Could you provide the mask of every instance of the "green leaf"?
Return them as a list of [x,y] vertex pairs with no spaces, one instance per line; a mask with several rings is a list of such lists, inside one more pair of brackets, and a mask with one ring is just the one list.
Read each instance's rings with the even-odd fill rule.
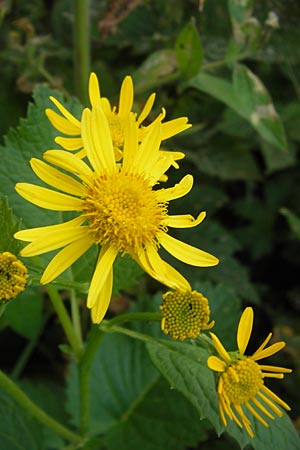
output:
[[210,319],[216,321],[212,331],[216,334],[228,350],[235,350],[237,345],[236,340],[236,333],[239,320],[241,313],[241,300],[240,298],[232,287],[221,284],[214,285],[210,282],[204,281],[206,282],[198,282],[194,283],[193,288],[201,292],[204,296],[208,298],[209,304],[211,311]]
[[42,326],[43,318],[42,314],[43,304],[43,298],[38,288],[26,287],[28,288],[14,300],[8,303],[5,312],[4,320],[16,332],[29,339],[35,339],[39,334]]
[[151,89],[161,84],[161,80],[167,77],[171,77],[177,73],[178,69],[178,65],[175,51],[170,49],[162,49],[164,50],[159,50],[152,53],[148,57],[139,68],[133,75],[135,87],[136,92],[143,92],[149,89]]
[[226,430],[240,445],[242,449],[249,445],[255,450],[280,450],[284,449],[293,450],[299,450],[300,446],[300,440],[295,428],[286,412],[282,411],[284,415],[280,418],[276,415],[274,421],[268,419],[269,427],[264,426],[251,415],[251,427],[254,433],[254,438],[250,438],[245,429],[240,430],[234,422],[230,420]]
[[205,92],[226,104],[251,123],[255,130],[268,142],[272,144],[277,148],[286,150],[287,144],[284,129],[280,119],[275,109],[270,96],[267,90],[259,78],[247,68],[240,64],[236,64],[233,73],[233,79],[232,83],[216,77],[202,73],[199,74],[186,84]]
[[63,443],[62,440],[47,429],[34,419],[9,396],[0,388],[0,414],[1,418],[0,425],[0,435],[1,449],[10,450],[48,450],[58,448],[62,448]]
[[13,237],[14,233],[18,230],[20,225],[20,221],[14,219],[12,209],[9,207],[7,197],[1,197],[0,200],[0,252],[8,251],[15,255],[18,255],[20,249],[20,245],[19,241],[15,240]]
[[297,216],[291,211],[286,208],[283,208],[280,210],[281,214],[285,216],[290,227],[293,233],[297,239],[300,239],[300,218]]
[[228,6],[230,15],[232,20],[239,23],[243,23],[244,22],[251,16],[253,8],[253,0],[228,0]]
[[140,266],[131,258],[125,255],[124,257],[118,257],[115,262],[113,267],[114,275],[113,295],[117,295],[121,291],[126,290],[132,287],[136,284],[138,278],[144,273]]
[[217,397],[213,372],[207,366],[208,352],[203,349],[179,342],[170,342],[158,341],[156,342],[149,342],[146,344],[150,356],[155,366],[166,379],[171,387],[175,389],[188,399],[197,410],[201,419],[207,418],[219,434],[223,428],[220,422],[217,401]]
[[195,24],[195,20],[191,19],[189,23],[183,28],[178,37],[175,44],[176,54],[179,68],[186,77],[191,77],[196,75],[199,71],[201,67],[203,59],[203,50],[201,42],[200,37]]

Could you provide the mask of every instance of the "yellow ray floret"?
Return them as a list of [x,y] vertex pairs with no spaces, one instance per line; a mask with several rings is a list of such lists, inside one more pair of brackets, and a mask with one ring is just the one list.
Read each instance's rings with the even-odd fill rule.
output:
[[[112,106],[107,98],[101,97],[98,79],[95,73],[91,73],[89,83],[89,94],[92,110],[100,105],[106,116],[108,125],[112,138],[112,143],[116,160],[121,160],[123,152],[125,128],[128,124],[130,114],[132,113],[134,100],[134,88],[131,76],[126,76],[123,81],[121,87],[118,107]],[[61,145],[65,150],[72,151],[76,151],[78,156],[82,158],[86,155],[86,150],[83,145],[82,129],[82,121],[75,118],[55,97],[49,97],[59,112],[58,113],[47,107],[46,114],[54,127],[66,136],[57,136],[55,140],[57,144]],[[151,94],[139,114],[134,114],[137,127],[138,140],[142,142],[156,122],[162,120],[165,115],[165,109],[151,124],[143,125],[151,112],[155,98],[155,94]],[[163,122],[161,126],[161,140],[166,140],[191,127],[186,116]],[[161,155],[171,157],[171,164],[176,168],[178,168],[176,161],[183,158],[184,154],[180,152],[170,152],[166,151],[161,151]]]
[[[173,199],[180,198],[189,192],[193,183],[192,175],[188,175],[172,188],[158,189],[158,181],[165,169],[170,166],[167,160],[163,165],[160,150],[162,122],[158,121],[141,142],[137,140],[138,125],[132,113],[129,124],[125,129],[123,156],[122,162],[117,163],[114,156],[114,149],[107,118],[100,103],[96,103],[91,110],[85,109],[82,119],[82,136],[87,158],[86,162],[65,150],[49,150],[44,155],[45,162],[34,159],[30,163],[37,176],[56,190],[27,183],[18,183],[15,188],[21,196],[35,205],[51,210],[74,211],[78,216],[66,223],[20,231],[14,237],[30,243],[22,250],[23,256],[32,256],[55,250],[59,250],[46,268],[41,280],[42,283],[49,283],[71,265],[94,244],[99,245],[100,251],[98,261],[90,285],[87,302],[88,307],[92,309],[92,318],[94,322],[100,322],[104,316],[110,299],[113,280],[112,268],[117,255],[128,254],[151,276],[167,286],[176,289],[190,289],[189,283],[181,274],[159,256],[158,250],[161,245],[174,256],[188,264],[199,266],[215,266],[219,260],[212,255],[169,236],[168,227],[190,228],[199,225],[205,217],[205,212],[200,213],[197,218],[189,215],[168,216],[168,203]],[[124,113],[130,102],[129,96],[121,105]]]
[[280,367],[265,365],[259,365],[256,361],[276,353],[285,346],[285,342],[278,342],[266,348],[267,345],[272,335],[270,334],[256,352],[251,356],[246,356],[245,353],[251,334],[253,323],[253,309],[249,307],[244,310],[239,323],[237,335],[238,350],[234,352],[227,352],[217,337],[211,332],[212,340],[220,357],[212,356],[208,357],[208,367],[213,370],[219,373],[218,385],[217,389],[218,395],[220,415],[225,427],[227,424],[226,416],[235,421],[240,428],[244,426],[250,436],[255,437],[251,427],[251,421],[246,414],[247,411],[266,427],[270,426],[263,416],[263,415],[274,421],[274,417],[266,407],[269,407],[277,416],[281,417],[282,413],[276,404],[288,410],[290,409],[288,405],[269,389],[264,384],[264,379],[269,377],[276,378],[283,378],[285,373],[291,372],[290,369]]

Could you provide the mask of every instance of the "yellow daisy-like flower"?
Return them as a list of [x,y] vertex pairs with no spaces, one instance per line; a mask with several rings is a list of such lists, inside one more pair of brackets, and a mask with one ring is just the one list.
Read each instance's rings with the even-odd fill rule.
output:
[[285,342],[278,342],[266,347],[272,336],[271,332],[252,356],[246,356],[245,352],[251,335],[253,323],[253,309],[247,306],[242,315],[238,327],[237,338],[238,350],[234,352],[227,352],[217,337],[212,333],[210,333],[215,347],[221,358],[214,356],[208,357],[208,367],[213,370],[220,373],[217,387],[220,414],[223,424],[227,425],[226,415],[232,420],[241,428],[244,426],[250,436],[255,437],[251,428],[251,422],[245,412],[245,408],[261,423],[266,427],[270,425],[265,421],[265,417],[274,420],[274,415],[269,411],[273,411],[277,416],[281,417],[282,413],[276,403],[287,410],[291,410],[289,406],[268,388],[264,385],[264,379],[269,377],[282,379],[285,373],[290,373],[291,369],[281,367],[259,364],[256,362],[280,351],[285,346]]
[[[108,99],[104,97],[101,97],[99,83],[95,73],[91,73],[89,83],[89,95],[91,104],[93,108],[100,104],[106,116],[109,126],[112,139],[115,156],[117,161],[121,159],[124,144],[125,128],[132,110],[134,97],[134,90],[131,76],[126,76],[123,81],[120,92],[118,109],[114,106],[112,107]],[[65,149],[78,152],[77,156],[84,157],[86,154],[83,144],[82,137],[82,123],[77,119],[57,100],[53,97],[50,98],[62,115],[57,113],[51,109],[46,109],[46,115],[56,129],[65,135],[56,137],[55,141]],[[165,116],[165,109],[149,126],[143,126],[144,121],[148,117],[154,103],[155,95],[153,92],[149,97],[139,115],[135,114],[135,119],[138,126],[138,136],[140,143],[155,124],[156,121],[161,121]],[[161,140],[167,139],[191,127],[186,117],[183,117],[162,123],[161,130],[162,135]],[[180,152],[167,152],[161,151],[162,154],[167,153],[172,155],[173,159],[172,163],[175,167],[179,167],[175,161],[183,158],[184,154]]]
[[201,330],[211,329],[214,325],[214,320],[209,324],[210,316],[210,310],[207,298],[203,296],[200,292],[193,290],[177,290],[173,292],[169,291],[162,295],[163,302],[160,308],[163,317],[161,323],[161,328],[165,334],[169,334],[174,339],[178,339],[183,340],[187,338],[194,339],[200,334]]
[[20,293],[25,290],[26,285],[28,277],[28,272],[25,266],[16,256],[9,252],[0,253],[0,300],[6,302],[16,297]]
[[[101,248],[88,293],[87,306],[92,309],[92,320],[97,323],[101,321],[105,314],[110,300],[113,280],[113,263],[118,254],[129,254],[148,274],[169,287],[189,289],[189,284],[181,274],[159,257],[158,250],[160,245],[173,255],[185,263],[197,266],[212,266],[218,264],[218,258],[167,235],[168,227],[183,228],[193,227],[201,223],[205,217],[205,212],[201,212],[196,219],[190,215],[168,216],[168,202],[186,195],[193,186],[193,177],[187,174],[175,187],[164,189],[152,189],[170,165],[170,158],[162,158],[159,152],[161,140],[161,124],[158,120],[140,144],[138,140],[138,124],[132,114],[125,131],[122,163],[116,163],[108,119],[100,104],[91,110],[85,108],[82,119],[82,137],[89,165],[72,153],[61,150],[50,150],[44,153],[44,158],[47,163],[34,158],[30,161],[32,169],[40,179],[61,192],[27,183],[17,183],[16,188],[17,192],[28,201],[43,208],[60,211],[76,211],[80,215],[65,223],[20,231],[14,237],[31,243],[22,250],[21,254],[28,257],[40,254],[63,247],[50,262],[41,279],[42,284],[49,283],[69,267],[94,244],[100,244]],[[48,163],[65,170],[62,172]]]

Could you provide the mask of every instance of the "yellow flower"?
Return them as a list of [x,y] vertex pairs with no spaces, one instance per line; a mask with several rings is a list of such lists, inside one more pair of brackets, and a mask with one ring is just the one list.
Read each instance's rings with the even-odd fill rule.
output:
[[285,373],[289,373],[292,371],[286,368],[261,364],[258,364],[257,361],[274,354],[281,350],[285,346],[285,342],[278,342],[266,347],[272,336],[270,332],[265,340],[252,356],[246,356],[245,351],[249,341],[252,330],[253,322],[253,311],[251,307],[247,307],[242,314],[238,327],[237,338],[238,350],[234,352],[227,352],[217,337],[212,333],[210,333],[214,344],[221,358],[214,356],[208,357],[208,367],[213,370],[220,373],[217,387],[220,414],[223,424],[227,425],[226,415],[232,420],[241,428],[244,426],[251,437],[255,437],[251,428],[251,421],[245,412],[245,408],[260,422],[266,427],[269,426],[264,417],[274,420],[274,416],[269,410],[281,417],[282,413],[276,404],[280,405],[287,410],[291,410],[289,406],[268,388],[264,385],[264,379],[269,377],[282,379]]
[[[170,158],[160,156],[159,151],[161,140],[161,124],[158,120],[140,144],[138,140],[138,125],[132,113],[125,131],[122,163],[116,163],[108,120],[100,104],[91,110],[85,108],[82,119],[82,137],[89,165],[72,153],[61,150],[49,150],[43,155],[47,163],[34,158],[30,162],[33,170],[40,179],[61,192],[27,183],[17,183],[16,188],[17,192],[28,201],[43,208],[59,211],[76,211],[80,215],[65,223],[20,231],[14,237],[31,243],[22,250],[21,255],[28,257],[65,247],[51,260],[41,279],[42,284],[49,283],[69,267],[94,244],[100,244],[101,248],[88,293],[87,306],[92,309],[92,320],[97,323],[101,321],[105,314],[110,300],[113,280],[113,263],[118,254],[129,254],[148,274],[169,287],[186,289],[190,286],[183,276],[158,256],[158,249],[161,245],[174,256],[186,263],[197,266],[212,266],[218,263],[218,259],[208,253],[177,240],[167,234],[168,227],[183,228],[193,227],[201,223],[205,217],[205,212],[201,212],[195,220],[190,214],[168,216],[168,203],[187,194],[193,186],[193,176],[187,175],[174,187],[163,189],[152,189],[170,165]],[[62,172],[48,163],[64,170]]]
[[[134,92],[132,79],[129,75],[124,78],[121,88],[118,109],[114,106],[112,107],[108,99],[104,97],[101,97],[99,83],[95,73],[91,73],[89,83],[89,95],[91,104],[93,108],[100,104],[106,116],[110,128],[115,156],[117,161],[121,159],[122,155],[124,141],[125,127],[128,121],[133,106]],[[55,140],[57,144],[61,145],[65,150],[78,151],[77,155],[83,158],[86,154],[82,140],[82,123],[77,119],[68,111],[64,107],[60,102],[53,97],[49,97],[63,116],[50,109],[46,109],[46,114],[53,126],[68,137],[57,136]],[[138,126],[138,137],[140,142],[154,125],[156,121],[161,121],[165,116],[165,110],[150,124],[144,127],[143,123],[151,111],[155,98],[154,92],[148,98],[140,114],[135,114],[135,119]],[[161,131],[162,135],[161,140],[167,139],[191,127],[186,117],[183,117],[162,123]],[[180,152],[166,152],[162,151],[162,154],[167,153],[171,154],[173,158],[172,164],[176,167],[179,167],[175,161],[183,158],[184,154]]]
[[0,300],[6,302],[14,298],[25,289],[28,277],[28,273],[27,269],[24,265],[16,256],[9,252],[0,253]]
[[208,323],[210,319],[210,310],[207,297],[206,299],[200,292],[193,290],[177,290],[173,292],[167,291],[163,296],[163,302],[160,308],[163,317],[161,323],[161,328],[165,334],[169,334],[174,339],[178,339],[183,340],[187,338],[194,339],[200,334],[201,330],[211,329],[214,325],[214,321]]

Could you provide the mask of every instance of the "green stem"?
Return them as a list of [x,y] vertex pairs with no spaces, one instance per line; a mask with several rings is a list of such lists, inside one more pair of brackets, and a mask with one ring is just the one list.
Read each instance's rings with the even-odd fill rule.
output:
[[133,312],[131,313],[127,313],[119,315],[109,320],[104,321],[105,325],[109,327],[125,322],[137,320],[140,321],[146,321],[150,322],[154,321],[156,322],[160,322],[163,316],[159,313],[141,312]]
[[78,338],[73,328],[72,322],[62,300],[56,288],[52,285],[46,285],[45,288],[49,296],[52,303],[54,309],[57,314],[69,343],[76,357],[79,359],[82,353],[82,348],[81,343]]
[[74,289],[70,290],[71,311],[71,312],[73,327],[73,329],[81,348],[83,347],[82,331],[81,326],[81,322],[79,308],[79,303]]
[[29,398],[14,382],[1,371],[0,372],[0,386],[22,407],[30,414],[34,417],[41,423],[48,427],[58,435],[66,439],[71,442],[78,443],[82,441],[82,437],[78,435],[58,422],[46,413]]
[[3,303],[1,304],[0,305],[0,318],[1,318],[6,308],[7,304],[8,303]]
[[93,326],[89,334],[85,350],[79,364],[79,384],[80,406],[80,432],[83,437],[88,433],[89,429],[90,417],[90,378],[91,370],[95,355],[98,348],[103,337],[102,331],[97,327]]
[[75,79],[77,94],[80,100],[84,105],[88,105],[88,98],[87,94],[88,88],[88,81],[90,70],[90,37],[89,14],[89,0],[74,0],[74,40],[74,57]]
[[157,339],[151,337],[151,336],[140,333],[133,330],[117,326],[108,326],[104,321],[100,326],[100,328],[103,332],[110,333],[116,332],[122,334],[126,335],[135,339],[137,339],[144,342],[157,342]]

